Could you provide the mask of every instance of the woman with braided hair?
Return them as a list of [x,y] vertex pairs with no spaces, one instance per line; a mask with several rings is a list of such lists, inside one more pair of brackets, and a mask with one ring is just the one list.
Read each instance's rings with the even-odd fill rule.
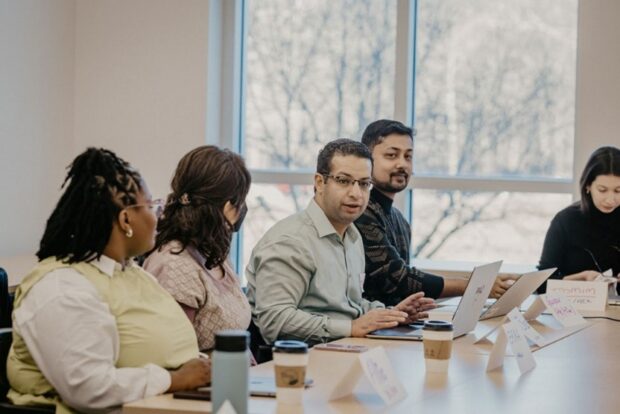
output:
[[133,263],[132,258],[153,248],[159,203],[153,200],[140,174],[109,150],[89,148],[74,160],[63,184],[64,192],[47,222],[37,255],[41,262],[24,279],[16,291],[13,319],[13,342],[7,364],[10,385],[9,400],[18,405],[56,405],[56,412],[119,412],[122,404],[168,391],[195,388],[210,381],[210,363],[199,356],[195,333],[175,301],[149,274]]

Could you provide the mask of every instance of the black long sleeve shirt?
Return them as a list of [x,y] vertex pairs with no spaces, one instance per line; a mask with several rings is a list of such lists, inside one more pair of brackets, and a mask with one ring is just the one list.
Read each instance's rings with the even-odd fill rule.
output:
[[[544,269],[554,267],[559,268],[550,278],[561,279],[565,276],[588,270],[603,272],[611,268],[615,277],[620,271],[620,207],[611,213],[605,214],[596,209],[586,216],[581,210],[578,202],[558,212],[552,221],[546,235],[538,269]],[[546,284],[538,290],[544,292]]]
[[393,201],[375,188],[371,192],[368,206],[363,214],[354,222],[361,234],[364,245],[366,263],[365,268],[364,297],[369,300],[378,300],[389,306],[395,305],[410,295],[419,291],[424,291],[427,297],[438,298],[444,287],[444,278],[423,272],[409,265],[411,233],[409,224],[398,210],[392,207]]

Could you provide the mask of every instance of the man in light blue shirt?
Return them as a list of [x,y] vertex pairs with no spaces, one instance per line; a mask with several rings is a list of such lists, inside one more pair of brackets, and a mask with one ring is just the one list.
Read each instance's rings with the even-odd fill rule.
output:
[[391,309],[387,309],[380,301],[371,302],[362,298],[365,265],[363,243],[359,232],[352,224],[366,208],[371,187],[372,158],[369,151],[362,143],[346,139],[338,139],[327,144],[319,153],[314,181],[315,196],[306,209],[275,224],[259,241],[255,247],[246,270],[248,285],[248,298],[252,308],[253,319],[265,340],[270,343],[278,339],[298,339],[312,344],[349,336],[362,337],[373,330],[387,328],[427,317],[426,311],[434,307],[434,301],[420,292],[408,297]]

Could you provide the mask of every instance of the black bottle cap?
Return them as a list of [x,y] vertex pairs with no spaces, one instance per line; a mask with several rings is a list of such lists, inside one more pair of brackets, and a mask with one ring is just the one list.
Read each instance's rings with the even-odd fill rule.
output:
[[248,349],[250,338],[249,332],[242,330],[222,330],[215,333],[215,351],[234,352],[243,352]]

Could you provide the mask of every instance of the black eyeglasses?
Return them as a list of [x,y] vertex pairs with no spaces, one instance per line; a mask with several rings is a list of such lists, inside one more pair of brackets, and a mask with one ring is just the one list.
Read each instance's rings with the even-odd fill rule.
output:
[[373,185],[372,180],[368,179],[356,180],[346,176],[334,176],[330,174],[320,174],[327,178],[331,178],[338,185],[343,188],[348,188],[352,186],[357,183],[362,191],[368,191],[372,189]]

